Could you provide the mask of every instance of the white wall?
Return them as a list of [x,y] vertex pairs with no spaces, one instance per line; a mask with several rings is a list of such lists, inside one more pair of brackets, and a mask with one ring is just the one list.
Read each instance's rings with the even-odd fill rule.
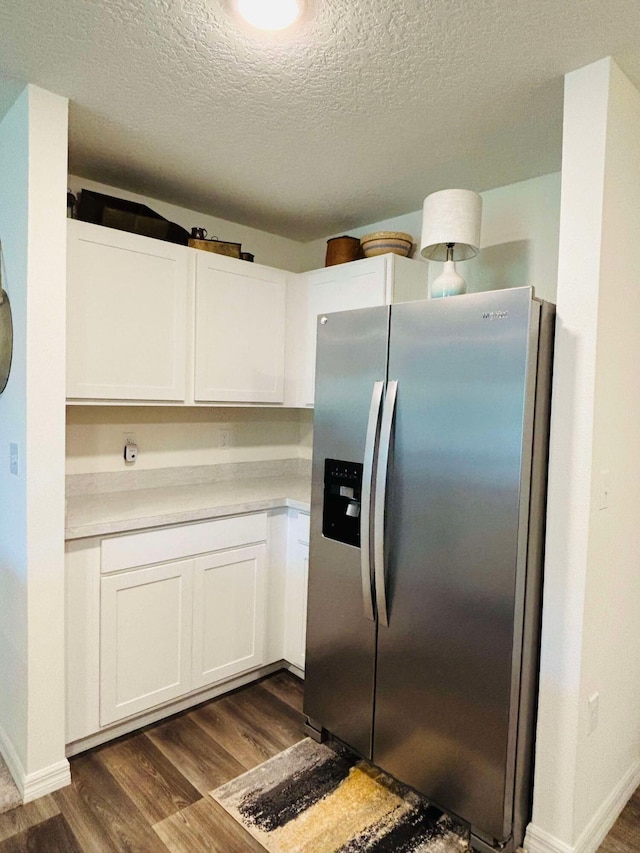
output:
[[[640,293],[638,288],[640,213],[640,95],[608,58],[566,76],[556,346],[554,375],[539,710],[537,738],[533,820],[528,833],[529,851],[593,851],[640,780],[639,734],[640,730],[640,536],[638,532],[640,403],[631,389],[637,387],[637,367],[640,357]],[[589,733],[589,697],[600,693],[598,727]],[[601,471],[609,471],[610,487],[609,508],[600,509]]]
[[[70,775],[64,752],[64,378],[66,257],[65,197],[67,141],[67,100],[28,85],[0,121],[0,171],[4,187],[0,201],[0,236],[3,248],[3,279],[13,307],[15,344],[13,367],[6,390],[0,398],[0,492],[3,496],[0,526],[0,748],[26,800],[66,783]],[[17,476],[9,472],[9,443],[18,444],[19,468]]]
[[[123,460],[123,433],[134,433],[139,447],[139,455],[135,465],[136,470],[233,462],[244,462],[304,457],[300,444],[301,414],[299,410],[266,408],[125,407],[69,406],[67,412],[67,474],[117,471],[131,468]],[[231,446],[221,447],[221,429],[231,431]]]
[[145,204],[161,215],[178,224],[189,231],[194,227],[206,227],[209,237],[216,235],[219,239],[242,244],[242,250],[254,254],[256,262],[294,272],[304,271],[304,245],[294,240],[264,232],[246,225],[230,222],[207,214],[186,209],[172,204],[106,185],[81,177],[68,175],[68,186],[76,194],[83,188]]
[[[492,190],[482,193],[483,206],[480,254],[472,260],[458,264],[459,270],[467,282],[469,292],[510,287],[533,285],[539,297],[555,302],[556,293],[560,199],[560,173],[554,173]],[[422,223],[422,209],[404,215],[351,230],[350,235],[361,237],[367,233],[380,230],[402,231],[412,235],[415,243],[419,245]],[[306,245],[305,270],[324,266],[326,238]],[[429,262],[429,281],[433,280],[442,271],[442,263]]]
[[[576,832],[580,832],[600,805],[628,773],[640,782],[640,403],[638,374],[640,362],[640,93],[613,62],[610,68],[604,177],[594,405],[591,498],[580,695],[580,715],[576,788]],[[588,698],[596,691],[600,692],[598,729],[588,736]],[[606,510],[600,510],[599,496],[603,471],[609,472],[610,504]]]
[[312,459],[313,443],[313,410],[307,410],[301,409],[299,412],[300,423],[299,444],[299,454],[301,458]]
[[0,401],[0,494],[2,498],[2,510],[0,514],[0,740],[3,753],[7,759],[7,747],[14,750],[20,763],[27,766],[27,655],[27,583],[28,561],[27,532],[27,483],[24,468],[21,477],[9,474],[9,443],[16,443],[23,454],[26,446],[26,294],[28,259],[28,162],[29,108],[28,95],[25,91],[0,122],[0,173],[2,177],[2,196],[0,200],[0,239],[2,243],[2,274],[3,286],[10,296],[14,331],[14,353],[9,381]]

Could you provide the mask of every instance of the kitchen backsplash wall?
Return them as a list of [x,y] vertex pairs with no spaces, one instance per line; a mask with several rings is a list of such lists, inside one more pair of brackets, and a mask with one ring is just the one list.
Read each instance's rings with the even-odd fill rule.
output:
[[313,410],[299,410],[300,427],[299,438],[299,457],[305,459],[311,459],[313,446]]
[[[67,406],[66,473],[73,474],[166,468],[171,467],[298,458],[311,458],[312,411],[285,409],[143,407]],[[134,436],[138,447],[138,457],[133,466],[124,462],[123,449],[127,434]]]

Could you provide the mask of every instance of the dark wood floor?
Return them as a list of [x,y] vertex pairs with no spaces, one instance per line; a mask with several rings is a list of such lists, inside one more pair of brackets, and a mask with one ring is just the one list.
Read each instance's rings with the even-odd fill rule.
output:
[[622,813],[599,849],[600,853],[638,853],[640,849],[640,788],[638,788],[630,799]]
[[72,785],[0,816],[0,853],[97,853],[119,851],[130,853],[188,853],[248,853],[264,851],[208,794],[212,789],[254,767],[303,738],[302,682],[285,671],[136,733],[111,742],[71,759]]
[[[262,849],[207,793],[302,739],[302,682],[287,672],[280,672],[257,683],[138,732],[109,743],[71,759],[72,785],[0,816],[0,853],[166,853],[265,853]],[[600,853],[638,853],[640,849],[640,788],[634,795],[600,849]]]

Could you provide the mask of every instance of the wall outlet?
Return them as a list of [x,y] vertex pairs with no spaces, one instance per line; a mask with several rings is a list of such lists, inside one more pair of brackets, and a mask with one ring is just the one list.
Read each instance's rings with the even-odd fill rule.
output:
[[232,444],[232,433],[231,429],[227,428],[223,428],[219,430],[219,447],[230,447]]
[[599,707],[599,693],[595,692],[588,700],[589,719],[588,720],[588,733],[589,735],[593,733],[597,727],[598,723]]
[[12,475],[18,476],[19,472],[19,448],[17,443],[11,442],[9,445],[9,470]]
[[137,460],[138,450],[136,439],[134,433],[124,433],[124,442],[123,455],[125,463],[132,464]]

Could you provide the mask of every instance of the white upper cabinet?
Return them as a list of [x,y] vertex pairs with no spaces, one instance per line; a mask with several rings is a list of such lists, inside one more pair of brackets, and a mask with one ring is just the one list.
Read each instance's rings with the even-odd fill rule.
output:
[[287,272],[71,219],[68,224],[67,349],[67,397],[70,401],[187,403],[230,403],[283,404]]
[[307,406],[313,405],[315,372],[316,324],[318,315],[339,311],[378,306],[395,302],[423,299],[427,297],[427,268],[425,264],[392,254],[387,254],[309,272],[304,275],[307,291],[307,306],[305,348],[300,405]]
[[185,401],[187,312],[189,251],[186,247],[70,219],[68,226],[67,321],[67,399],[181,402]]
[[284,397],[285,323],[286,299],[286,273],[263,265],[249,263],[206,252],[198,252],[196,265],[195,332],[195,402],[228,402],[283,403]]
[[67,349],[67,398],[72,402],[179,403],[189,405],[265,405],[312,406],[315,366],[316,318],[320,314],[427,298],[427,269],[424,263],[389,254],[297,274],[79,221],[68,220]]

